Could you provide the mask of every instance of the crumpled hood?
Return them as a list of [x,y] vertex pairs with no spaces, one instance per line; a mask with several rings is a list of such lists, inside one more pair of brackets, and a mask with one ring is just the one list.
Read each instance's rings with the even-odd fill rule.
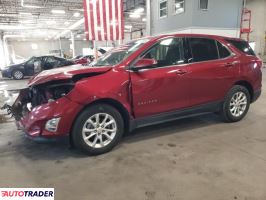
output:
[[73,65],[66,67],[62,67],[43,71],[31,79],[28,84],[29,86],[36,85],[51,81],[60,80],[71,79],[73,76],[78,75],[94,73],[98,74],[99,73],[104,73],[108,71],[113,67],[110,66],[102,67],[91,67],[79,65]]

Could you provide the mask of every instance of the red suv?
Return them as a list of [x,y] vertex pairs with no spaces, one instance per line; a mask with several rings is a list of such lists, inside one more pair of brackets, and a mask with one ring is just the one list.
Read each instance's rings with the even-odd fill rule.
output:
[[21,91],[11,110],[15,117],[18,127],[23,129],[32,138],[43,138],[63,136],[68,135],[73,145],[89,154],[100,154],[110,151],[119,141],[124,133],[136,128],[177,119],[182,117],[209,112],[220,113],[224,120],[228,122],[236,122],[240,120],[247,114],[250,104],[260,96],[262,84],[262,61],[257,57],[246,41],[218,36],[186,34],[173,34],[139,39],[128,43],[112,50],[87,67],[81,66],[74,66],[44,71],[31,80],[28,87]]

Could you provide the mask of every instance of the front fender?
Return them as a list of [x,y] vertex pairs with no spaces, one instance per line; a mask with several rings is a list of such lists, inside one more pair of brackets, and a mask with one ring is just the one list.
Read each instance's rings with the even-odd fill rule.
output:
[[24,66],[20,66],[16,67],[10,69],[11,74],[14,72],[12,71],[18,70],[25,74],[25,70]]
[[67,96],[71,100],[80,104],[87,105],[99,100],[104,99],[111,99],[118,102],[123,105],[126,110],[131,114],[132,112],[131,108],[130,91],[130,86],[129,75],[126,71],[122,71],[118,72],[114,70],[113,70],[101,75],[87,78],[77,82],[74,88]]

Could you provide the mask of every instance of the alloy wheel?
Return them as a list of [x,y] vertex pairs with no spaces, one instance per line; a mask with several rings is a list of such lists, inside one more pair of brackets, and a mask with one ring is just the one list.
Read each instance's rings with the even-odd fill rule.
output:
[[230,101],[230,110],[231,114],[235,117],[239,117],[245,113],[247,106],[248,101],[247,98],[246,94],[243,92],[239,92],[235,93],[232,97]]
[[82,136],[85,143],[89,146],[93,148],[102,148],[108,145],[108,144],[112,142],[116,135],[117,131],[117,124],[114,118],[110,115],[106,113],[97,113],[90,117],[85,123],[82,130]]
[[13,75],[14,75],[15,79],[22,79],[23,77],[23,73],[20,71],[15,71]]

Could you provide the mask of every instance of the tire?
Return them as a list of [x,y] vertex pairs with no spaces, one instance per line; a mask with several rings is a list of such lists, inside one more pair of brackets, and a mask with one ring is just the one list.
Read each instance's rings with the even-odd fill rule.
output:
[[238,85],[236,85],[232,87],[225,98],[222,109],[221,113],[222,117],[225,122],[237,122],[243,119],[246,115],[249,109],[250,105],[250,94],[248,90],[244,86]]
[[[74,146],[87,154],[92,155],[97,155],[109,152],[118,144],[121,139],[124,132],[124,122],[122,117],[118,110],[106,104],[95,104],[85,109],[77,118],[74,124],[71,135]],[[98,118],[98,123],[96,122]]]
[[20,70],[14,70],[12,73],[12,75],[13,79],[18,80],[22,80],[24,77],[24,73]]

